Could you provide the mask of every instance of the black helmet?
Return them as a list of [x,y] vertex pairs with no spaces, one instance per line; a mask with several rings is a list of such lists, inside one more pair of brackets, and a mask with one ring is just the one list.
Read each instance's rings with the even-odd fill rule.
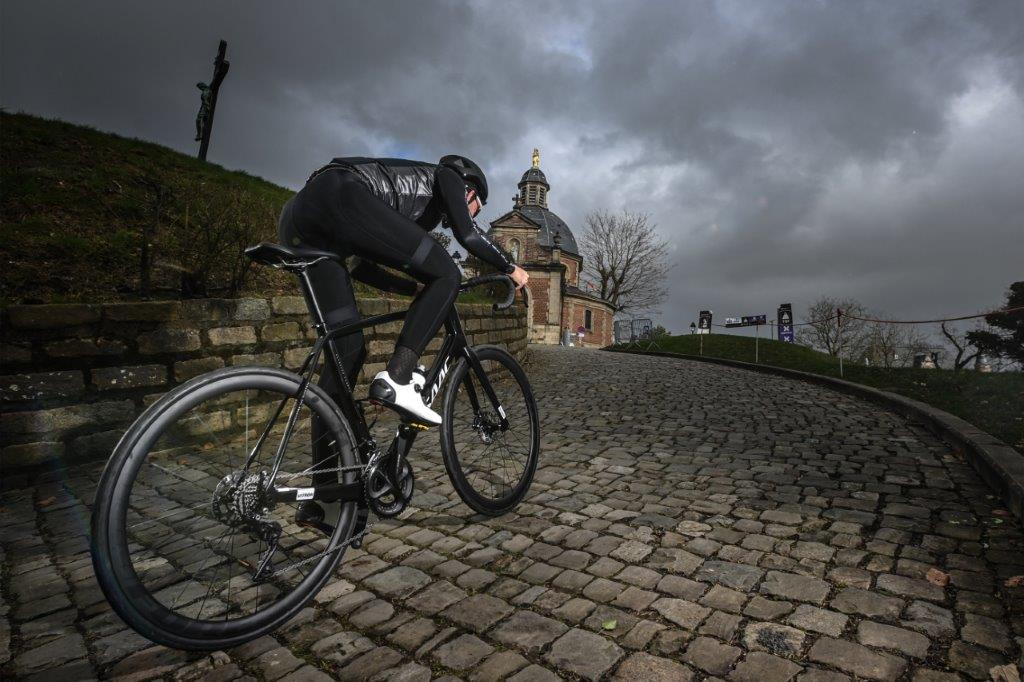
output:
[[470,184],[476,189],[477,195],[483,204],[486,204],[488,193],[488,188],[485,175],[480,167],[471,160],[465,157],[457,155],[446,155],[440,159],[439,164],[450,168],[454,170],[463,178],[464,182]]

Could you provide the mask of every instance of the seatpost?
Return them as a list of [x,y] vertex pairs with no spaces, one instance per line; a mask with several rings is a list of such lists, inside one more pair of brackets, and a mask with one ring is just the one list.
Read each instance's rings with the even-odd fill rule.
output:
[[326,331],[326,321],[318,302],[313,291],[312,284],[309,278],[308,268],[302,268],[299,272],[305,298],[306,298],[308,306],[314,314],[315,320],[321,331]]

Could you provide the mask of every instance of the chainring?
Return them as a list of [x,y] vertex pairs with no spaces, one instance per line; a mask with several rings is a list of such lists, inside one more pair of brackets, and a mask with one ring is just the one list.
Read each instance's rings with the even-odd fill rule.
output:
[[367,505],[379,518],[392,518],[404,511],[412,497],[415,481],[411,465],[406,458],[402,458],[398,475],[398,490],[393,486],[384,467],[390,463],[386,458],[379,463],[368,466],[364,474],[364,493]]

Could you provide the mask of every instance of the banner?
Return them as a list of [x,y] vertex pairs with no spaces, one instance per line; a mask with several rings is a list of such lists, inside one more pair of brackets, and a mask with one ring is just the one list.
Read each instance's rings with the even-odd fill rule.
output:
[[778,331],[778,340],[784,342],[791,343],[795,342],[793,327],[792,305],[789,303],[780,304],[777,311]]
[[725,327],[732,327],[758,326],[767,324],[767,317],[765,313],[760,315],[753,315],[743,316],[739,318],[731,317],[727,317],[725,320]]
[[707,310],[701,310],[699,313],[699,318],[697,332],[699,334],[711,334],[712,316],[713,311]]

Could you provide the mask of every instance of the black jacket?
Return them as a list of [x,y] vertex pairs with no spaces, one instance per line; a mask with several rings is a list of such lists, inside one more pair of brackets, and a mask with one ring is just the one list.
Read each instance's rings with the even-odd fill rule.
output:
[[472,220],[465,201],[465,186],[460,176],[454,170],[431,163],[401,159],[356,157],[339,157],[313,173],[310,179],[329,169],[345,170],[354,173],[375,197],[379,198],[396,211],[429,231],[437,227],[443,214],[448,217],[448,224],[457,240],[468,252],[504,273],[511,273],[515,267]]

